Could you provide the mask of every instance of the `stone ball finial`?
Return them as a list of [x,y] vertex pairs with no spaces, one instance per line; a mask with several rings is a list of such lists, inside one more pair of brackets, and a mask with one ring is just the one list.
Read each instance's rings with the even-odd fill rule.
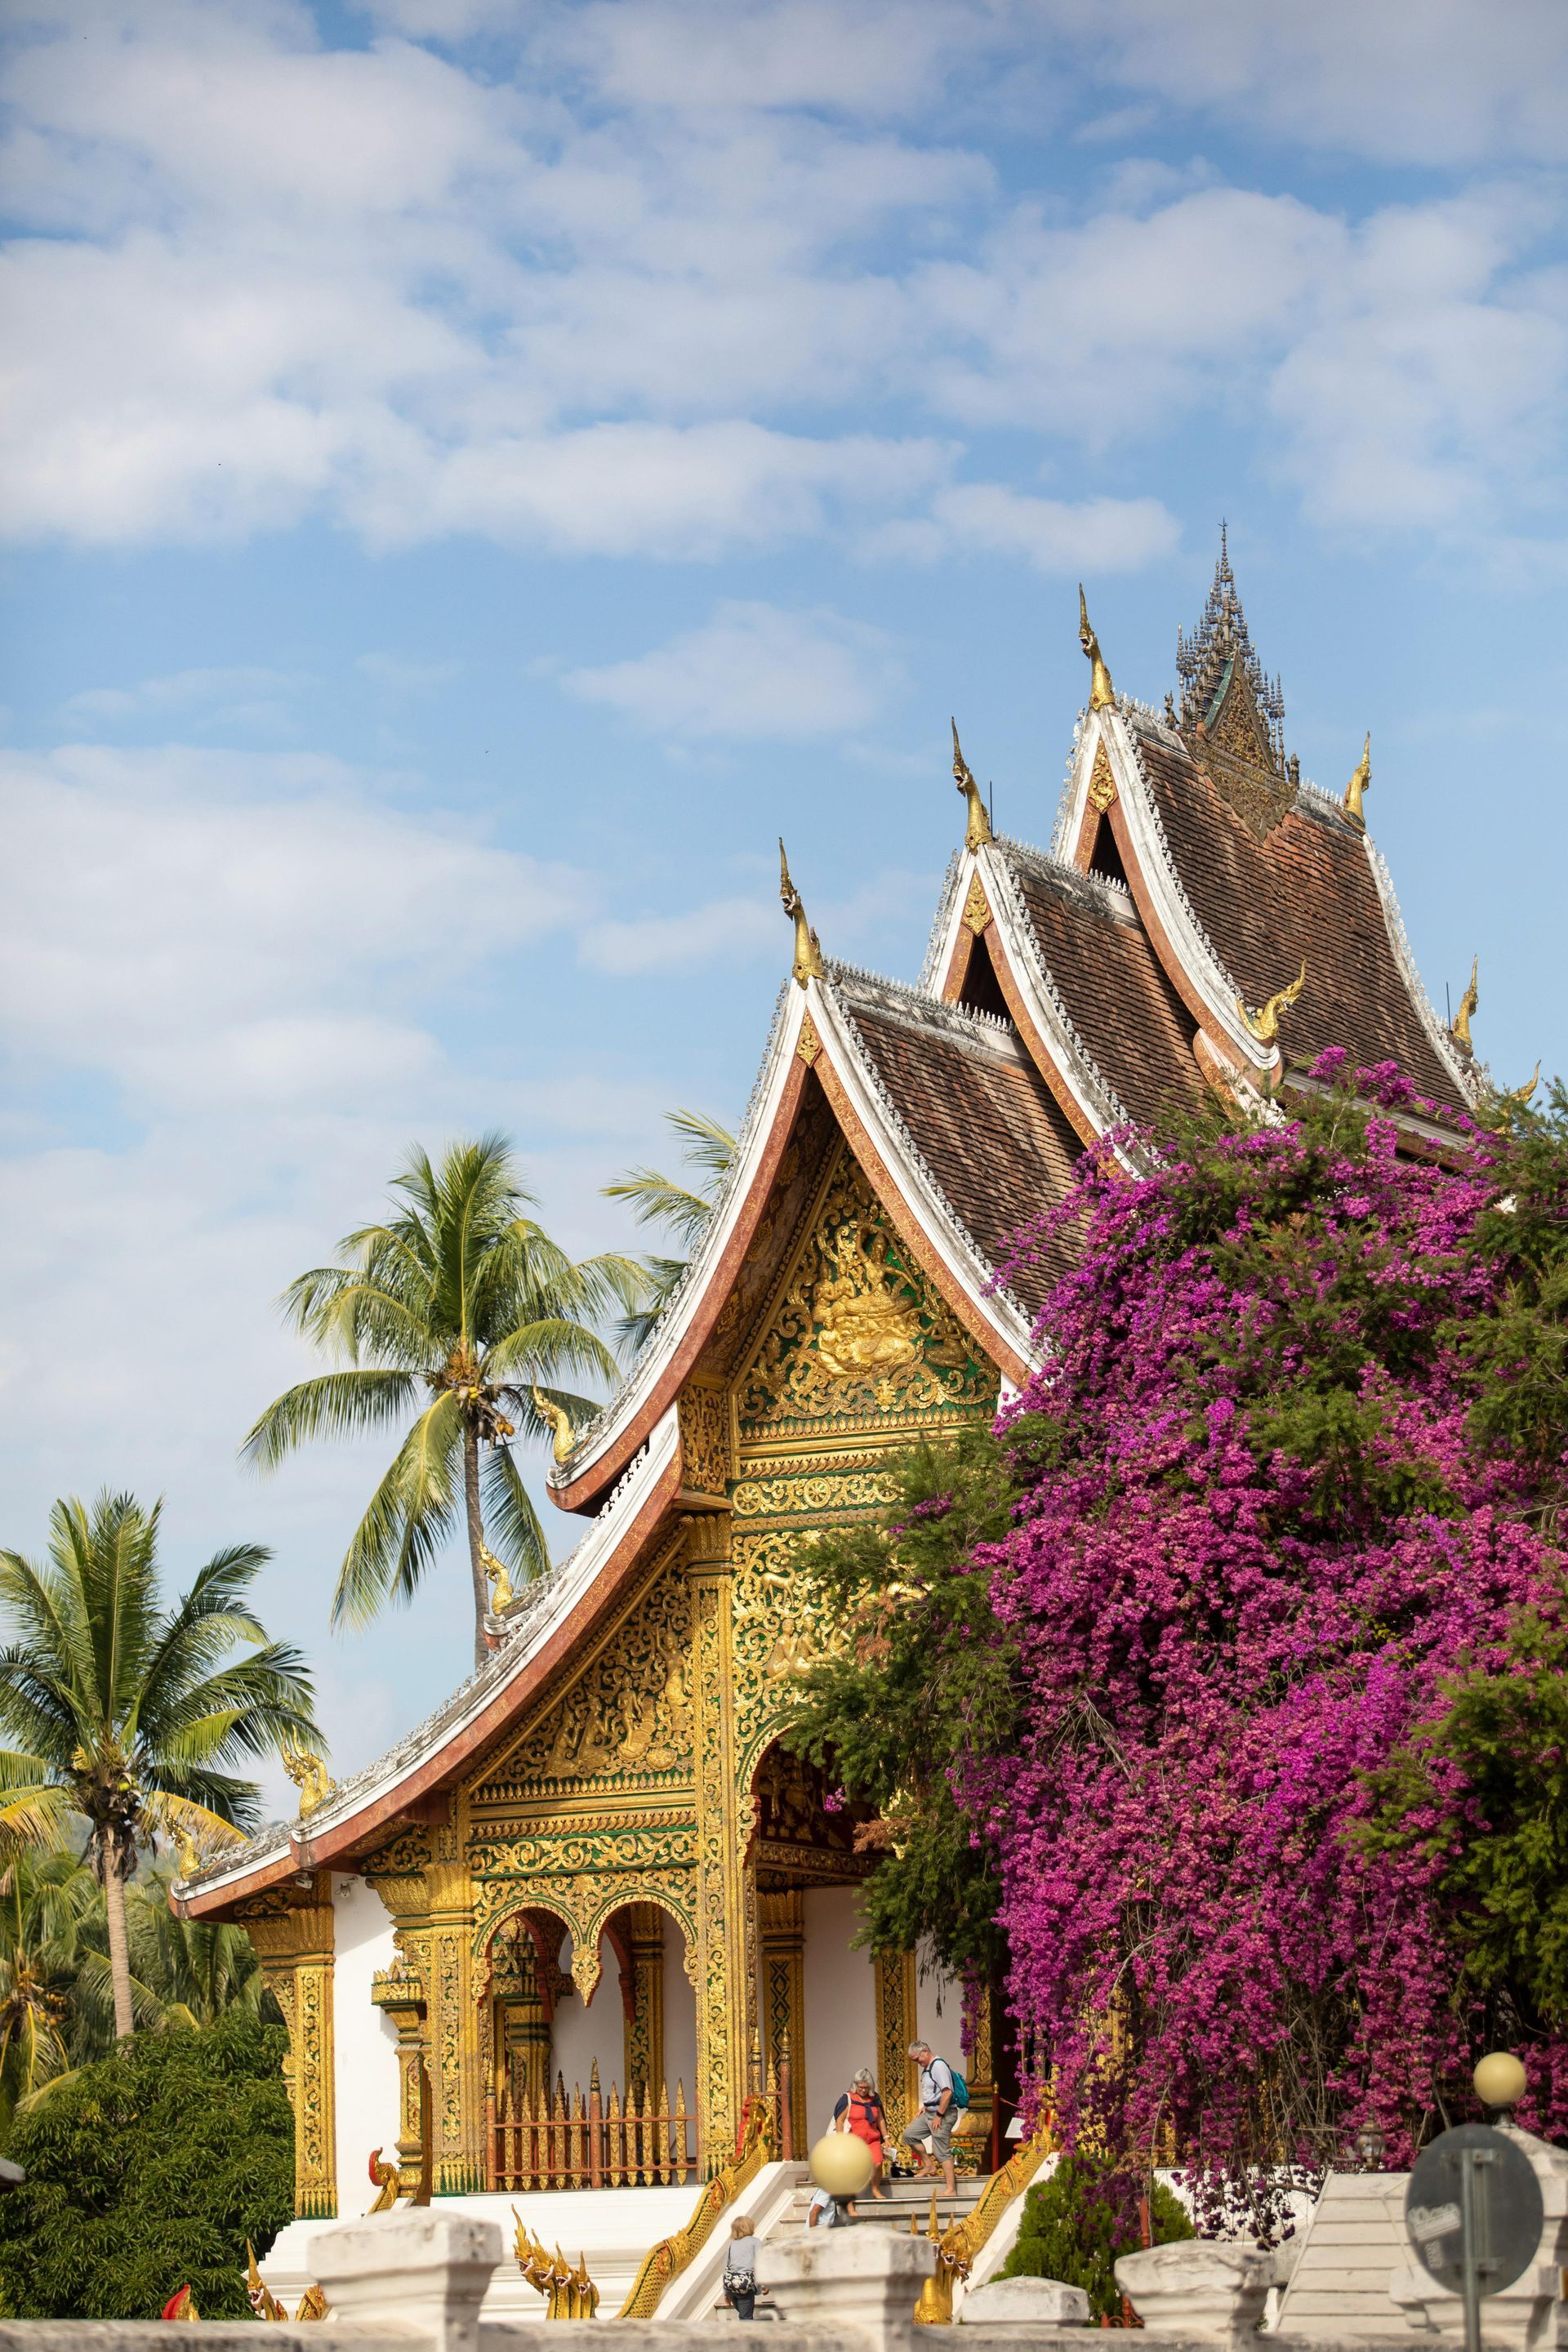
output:
[[874,2168],[871,2152],[865,2141],[851,2134],[827,2133],[811,2147],[810,2168],[813,2180],[835,2199],[845,2200],[862,2194],[868,2187]]
[[1494,2052],[1483,2056],[1475,2068],[1472,2080],[1477,2095],[1484,2105],[1497,2109],[1510,2109],[1523,2097],[1526,2088],[1525,2070],[1519,2059],[1510,2052]]

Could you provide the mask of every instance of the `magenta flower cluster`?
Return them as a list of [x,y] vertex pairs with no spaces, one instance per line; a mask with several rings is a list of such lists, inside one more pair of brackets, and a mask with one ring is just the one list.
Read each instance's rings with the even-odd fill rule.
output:
[[[1235,2177],[1276,2150],[1319,2164],[1365,2124],[1376,2124],[1397,2162],[1445,2086],[1463,2080],[1466,2030],[1430,1853],[1369,1852],[1354,1834],[1371,1802],[1364,1777],[1434,1714],[1442,1678],[1465,1658],[1500,1658],[1513,1612],[1562,1587],[1561,1562],[1531,1522],[1521,1474],[1474,1444],[1448,1318],[1484,1310],[1489,1276],[1471,1233],[1500,1189],[1486,1137],[1472,1133],[1458,1166],[1401,1159],[1392,1119],[1347,1118],[1342,1149],[1327,1127],[1271,1126],[1209,1148],[1206,1174],[1184,1161],[1131,1181],[1102,1150],[1068,1203],[1017,1245],[1036,1260],[1064,1219],[1074,1226],[1075,1259],[1041,1318],[1046,1366],[1003,1419],[1030,1470],[1016,1530],[978,1558],[1021,1651],[1026,1729],[1016,1753],[975,1759],[961,1795],[999,1843],[1014,2007],[1027,2042],[1049,2066],[1068,2140],[1094,2123],[1132,2149],[1178,2143],[1199,2166]],[[1312,1386],[1319,1351],[1342,1344],[1355,1362],[1380,1502],[1325,1501],[1312,1465],[1258,1441],[1261,1362],[1270,1400]],[[1550,2046],[1530,2056],[1536,2126],[1568,2124],[1568,2053]],[[1342,1074],[1337,1055],[1319,1074],[1393,1108],[1408,1097],[1395,1071]],[[1194,1239],[1193,1200],[1205,1181],[1224,1227]],[[1276,1262],[1264,1240],[1278,1219],[1284,1239]]]

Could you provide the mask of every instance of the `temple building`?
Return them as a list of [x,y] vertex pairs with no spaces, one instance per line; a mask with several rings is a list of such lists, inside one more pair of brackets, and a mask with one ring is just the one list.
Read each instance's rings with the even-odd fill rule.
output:
[[[587,1428],[559,1432],[549,1491],[584,1527],[572,1554],[491,1617],[489,1663],[384,1757],[181,1884],[183,1911],[247,1927],[288,2021],[300,2214],[363,2211],[372,2150],[418,2163],[423,2098],[437,2192],[523,2191],[556,2168],[585,2182],[588,2137],[540,2137],[564,2089],[597,2103],[596,2180],[704,2178],[733,2155],[748,2095],[786,2068],[795,2147],[816,2135],[854,2064],[874,2066],[896,2124],[910,2101],[906,2046],[916,2030],[957,2053],[963,1993],[905,1954],[858,1948],[856,1820],[783,1745],[792,1670],[820,1640],[795,1561],[813,1532],[879,1507],[889,1454],[993,1412],[1036,1364],[1047,1275],[1009,1268],[1011,1235],[1065,1194],[1083,1150],[1104,1136],[1131,1166],[1140,1129],[1219,1092],[1268,1115],[1326,1047],[1401,1066],[1433,1109],[1405,1118],[1413,1150],[1442,1148],[1442,1112],[1482,1098],[1468,1034],[1473,988],[1450,1030],[1426,997],[1365,814],[1369,754],[1334,794],[1306,782],[1284,746],[1282,698],[1255,656],[1224,545],[1211,593],[1162,711],[1117,691],[1080,599],[1089,686],[1048,848],[997,835],[953,734],[963,828],[918,979],[896,982],[837,962],[821,946],[785,866],[782,888],[795,942],[726,1188],[677,1293],[616,1392]],[[970,1988],[976,2147],[1003,2124],[984,2000]]]

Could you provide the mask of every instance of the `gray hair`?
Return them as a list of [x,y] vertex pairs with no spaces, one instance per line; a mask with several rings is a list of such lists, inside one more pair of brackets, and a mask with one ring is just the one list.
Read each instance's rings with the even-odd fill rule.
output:
[[917,2040],[910,2042],[908,2048],[908,2056],[912,2059],[918,2059],[924,2053],[929,2052],[931,2045],[923,2040]]
[[869,2068],[860,2067],[855,2071],[851,2078],[852,2087],[863,2086],[868,2089],[875,2089],[875,2078]]

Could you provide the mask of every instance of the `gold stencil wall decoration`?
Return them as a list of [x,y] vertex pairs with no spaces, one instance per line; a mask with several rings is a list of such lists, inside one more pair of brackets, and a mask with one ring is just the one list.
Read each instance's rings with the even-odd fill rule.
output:
[[682,1486],[695,1492],[722,1496],[731,1474],[731,1458],[729,1396],[724,1389],[689,1381],[680,1392],[678,1406],[682,1452]]
[[290,2042],[283,2072],[295,2117],[295,2205],[300,2218],[330,2219],[337,2215],[332,1988],[333,1922],[330,1876],[315,1874],[309,1901],[298,1904],[280,1889],[242,1903],[236,1915],[255,1946],[265,1979],[279,2000]]
[[916,2033],[918,1988],[916,1958],[912,1953],[879,1950],[874,1956],[875,1962],[879,2086],[892,2137],[896,2140],[904,2125],[913,2117],[918,2099],[918,2074],[908,2055],[908,2045]]
[[693,1668],[697,1721],[698,1855],[696,1912],[699,2113],[704,2167],[710,2175],[732,2152],[744,2088],[745,2054],[752,2024],[752,1981],[746,1966],[744,1903],[736,1766],[731,1648],[731,1571],[729,1559],[716,1553],[725,1538],[724,1528],[695,1522],[690,1528],[693,1552],[688,1567],[694,1605]]
[[1098,812],[1103,814],[1113,805],[1118,796],[1117,789],[1103,736],[1097,746],[1088,793],[1089,801]]
[[605,1627],[577,1677],[527,1733],[478,1776],[472,1787],[472,1811],[482,1825],[494,1812],[539,1804],[560,1808],[592,1784],[595,1791],[651,1789],[662,1781],[689,1784],[692,1769],[692,1719],[686,1681],[691,1634],[690,1597],[679,1564],[659,1570],[628,1611]]
[[739,1386],[737,1400],[741,1452],[784,1432],[801,1432],[822,1424],[874,1425],[896,1418],[966,1414],[995,1393],[995,1373],[974,1355],[962,1328],[913,1263],[850,1153],[841,1149],[826,1183],[815,1223],[774,1305],[767,1329]]

